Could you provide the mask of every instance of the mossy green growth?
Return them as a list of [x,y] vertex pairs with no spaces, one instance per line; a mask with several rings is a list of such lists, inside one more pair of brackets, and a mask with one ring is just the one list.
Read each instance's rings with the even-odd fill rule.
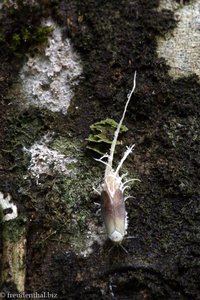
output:
[[85,153],[83,146],[83,144],[75,139],[71,139],[62,137],[60,137],[52,141],[51,148],[58,151],[71,158],[76,159],[75,163],[69,165],[69,169],[72,173],[68,176],[64,176],[62,179],[63,186],[66,192],[62,191],[62,195],[66,194],[66,198],[70,206],[76,204],[80,202],[85,205],[86,203],[90,201],[93,190],[93,186],[97,186],[99,184],[99,180],[102,176],[102,171],[92,158],[88,157]]
[[25,28],[12,33],[12,35],[8,36],[1,28],[0,35],[0,44],[3,44],[2,45],[6,43],[9,52],[10,52],[16,56],[21,56],[21,52],[23,52],[22,50],[26,48],[24,47],[28,47],[31,52],[35,45],[40,45],[46,43],[49,35],[54,29],[52,26],[38,26],[37,28],[33,29]]
[[14,51],[16,51],[16,49],[20,46],[21,42],[21,39],[20,34],[16,33],[15,32],[12,36],[12,38],[10,44],[10,49]]
[[[50,211],[52,206],[53,213],[55,216],[52,221],[52,212],[48,219],[52,223],[51,228],[63,235],[63,240],[70,243],[76,252],[82,251],[84,247],[87,232],[90,222],[97,223],[97,219],[92,215],[94,211],[94,200],[96,197],[93,187],[98,188],[103,174],[101,167],[92,159],[86,155],[83,147],[83,143],[75,139],[60,137],[51,142],[50,146],[54,149],[66,155],[66,156],[77,160],[77,161],[69,165],[70,175],[59,176],[54,183],[54,191],[56,191],[57,196],[51,195],[48,196],[48,207]],[[58,197],[60,205],[55,212],[53,201],[55,201],[56,197]]]
[[[114,136],[114,133],[118,125],[118,123],[113,120],[114,119],[108,118],[104,120],[102,120],[91,125],[90,128],[92,132],[86,140],[90,143],[87,146],[87,148],[92,150],[100,154],[106,153],[102,151],[103,146],[105,146],[105,144],[111,144]],[[120,129],[120,133],[128,131],[128,128],[124,125],[122,125]],[[121,144],[121,142],[117,140],[117,144]]]
[[32,36],[31,37],[31,33],[27,31],[27,33],[25,30],[24,35],[24,40],[26,36],[26,38],[30,38],[33,43],[38,43],[36,44],[45,43],[47,40],[48,36],[54,29],[54,27],[52,26],[41,26],[43,27],[38,27],[35,32],[34,32]]
[[5,0],[1,8],[1,17],[0,40],[0,46],[3,52],[4,50],[11,59],[19,59],[23,58],[25,53],[29,51],[33,53],[35,50],[35,46],[39,46],[47,41],[49,33],[51,33],[55,29],[51,26],[46,26],[42,24],[42,20],[46,18],[46,5],[32,5],[29,1],[17,0],[15,4],[7,4]]
[[18,218],[12,220],[6,221],[3,224],[3,240],[8,240],[12,242],[16,242],[20,239],[23,234],[24,236],[25,227],[24,222],[23,222]]

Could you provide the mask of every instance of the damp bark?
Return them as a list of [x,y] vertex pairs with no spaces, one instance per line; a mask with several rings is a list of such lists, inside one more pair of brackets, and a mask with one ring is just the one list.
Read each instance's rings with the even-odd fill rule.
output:
[[[0,85],[1,113],[0,191],[5,195],[9,193],[17,206],[19,214],[15,221],[16,233],[22,226],[23,232],[15,248],[17,235],[5,240],[5,234],[0,234],[0,256],[4,258],[5,248],[18,266],[24,257],[25,263],[21,265],[25,279],[24,288],[27,293],[44,291],[56,294],[59,299],[112,299],[114,294],[115,299],[176,299],[193,300],[199,298],[199,228],[199,101],[200,91],[198,62],[189,56],[198,57],[198,48],[190,47],[198,34],[198,1],[113,1],[93,2],[95,1],[51,1],[4,1],[1,8],[0,55]],[[110,118],[119,122],[127,96],[131,88],[135,69],[137,71],[137,88],[129,107],[125,121],[128,131],[119,139],[123,142],[116,148],[116,159],[119,159],[126,145],[135,144],[134,154],[127,160],[126,169],[131,179],[136,177],[142,181],[132,186],[129,192],[135,198],[126,203],[129,219],[128,235],[135,238],[125,240],[123,245],[129,254],[107,242],[102,233],[102,222],[94,203],[100,201],[93,191],[93,185],[98,186],[105,170],[92,159],[96,154],[86,148],[91,124]],[[54,27],[59,28],[62,43],[75,53],[78,78],[70,93],[70,100],[63,109],[55,109],[55,103],[38,105],[36,97],[29,102],[31,95],[24,94],[20,76],[28,60],[40,57],[45,61],[45,49],[51,46],[50,36],[54,36],[53,28],[44,27],[45,20],[53,20]],[[7,285],[7,279],[1,280],[1,291],[10,292],[23,290],[12,277]],[[6,278],[6,260],[1,259],[1,278]],[[190,43],[185,42],[192,27],[195,31],[194,38]],[[43,87],[46,94],[53,78]],[[23,249],[23,255],[15,255],[15,249]],[[62,66],[63,74],[67,74],[68,66]],[[181,72],[177,71],[177,56]],[[34,80],[40,79],[37,71]],[[65,89],[69,82],[64,78]],[[182,57],[183,49],[188,57]],[[182,32],[180,24],[184,24]],[[34,72],[27,78],[31,79]],[[192,21],[192,26],[186,26]]]

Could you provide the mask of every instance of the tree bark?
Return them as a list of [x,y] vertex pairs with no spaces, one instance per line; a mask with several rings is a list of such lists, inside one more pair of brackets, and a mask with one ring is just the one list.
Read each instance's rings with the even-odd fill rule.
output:
[[[2,229],[0,241],[1,273],[1,293],[24,292],[28,294],[46,292],[49,298],[70,299],[167,299],[194,300],[199,299],[199,228],[199,113],[200,109],[199,58],[200,33],[199,28],[199,1],[139,1],[82,1],[76,0],[24,1],[3,1],[0,5],[0,136],[1,142],[0,165],[0,192],[4,194],[10,193],[19,213],[17,217],[1,224]],[[108,241],[103,228],[102,219],[94,205],[101,202],[94,190],[102,181],[105,168],[92,158],[99,158],[96,149],[104,153],[108,152],[113,133],[111,124],[120,120],[128,93],[131,89],[135,70],[137,73],[136,90],[130,101],[124,124],[129,129],[121,137],[114,156],[114,164],[118,164],[127,146],[135,144],[134,152],[125,163],[121,175],[128,172],[128,179],[137,178],[125,196],[134,196],[125,203],[129,222],[127,235],[132,239],[124,239],[121,247],[114,246]],[[92,151],[88,140],[89,133],[92,141],[99,137],[97,145],[93,144]],[[91,124],[95,131],[90,132]],[[98,128],[99,121],[103,127]]]

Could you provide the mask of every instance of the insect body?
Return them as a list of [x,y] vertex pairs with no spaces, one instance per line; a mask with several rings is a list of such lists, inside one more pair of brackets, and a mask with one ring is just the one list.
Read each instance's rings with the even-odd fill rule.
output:
[[123,239],[126,232],[127,226],[127,214],[125,209],[125,205],[124,198],[121,186],[121,182],[120,177],[116,177],[115,174],[110,173],[106,178],[105,182],[102,187],[101,197],[102,199],[102,204],[101,208],[105,226],[109,239],[115,242],[121,242]]
[[[115,171],[112,166],[114,154],[115,149],[120,129],[123,122],[128,105],[132,95],[135,89],[136,83],[136,71],[134,75],[133,87],[131,91],[128,95],[123,114],[121,119],[114,134],[114,137],[111,146],[109,155],[105,155],[98,160],[106,165],[104,180],[101,187],[101,196],[102,202],[101,207],[102,215],[106,231],[109,239],[116,243],[120,243],[123,239],[126,233],[127,228],[128,224],[127,217],[127,213],[125,207],[124,189],[128,187],[127,183],[135,179],[128,180],[124,182],[122,180],[126,175],[119,176],[119,171],[127,157],[132,151],[135,145],[128,147],[123,156]],[[107,158],[107,161],[104,161],[104,158]]]

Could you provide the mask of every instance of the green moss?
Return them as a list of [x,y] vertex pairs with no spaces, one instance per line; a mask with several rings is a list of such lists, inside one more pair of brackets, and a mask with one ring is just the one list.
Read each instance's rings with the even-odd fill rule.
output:
[[[114,133],[118,125],[119,124],[112,119],[108,118],[104,120],[102,120],[91,125],[90,128],[92,132],[86,140],[89,141],[87,148],[92,150],[100,154],[103,154],[106,153],[101,150],[104,146],[106,144],[111,144],[113,139]],[[122,125],[120,129],[120,133],[125,132],[129,129],[126,126]],[[117,140],[117,144],[121,144],[121,142]]]
[[2,10],[2,18],[4,21],[0,31],[0,45],[12,59],[17,57],[18,58],[22,58],[25,52],[33,50],[35,46],[40,45],[46,42],[48,38],[48,35],[55,29],[51,26],[42,26],[41,21],[44,12],[43,7],[36,6],[32,6],[28,3],[27,5],[24,1],[18,1],[16,10],[12,7],[9,8],[5,5]]
[[15,242],[19,240],[20,238],[24,233],[25,228],[24,223],[21,219],[18,218],[16,219],[4,222],[3,225],[3,240],[9,240],[13,242]]
[[25,42],[31,39],[31,35],[30,30],[29,31],[26,27],[23,32],[23,39]]
[[21,43],[21,38],[19,34],[18,33],[14,33],[12,36],[10,44],[10,49],[14,51],[16,51],[17,48],[20,47]]
[[42,44],[40,43],[45,43],[47,40],[48,36],[54,29],[54,27],[50,26],[45,26],[41,27],[38,27],[33,34],[32,36],[32,38],[30,34],[29,37],[31,37],[31,39],[33,43]]
[[46,128],[47,124],[45,124],[46,114],[47,114],[45,110],[40,110],[37,108],[32,108],[29,110],[25,111],[21,113],[16,111],[13,114],[10,118],[9,134],[10,140],[11,145],[10,146],[11,151],[19,146],[24,147],[26,147],[30,145],[42,135]]
[[[92,212],[94,209],[94,200],[96,196],[93,190],[93,187],[97,188],[102,177],[103,173],[99,165],[95,163],[93,165],[93,160],[85,156],[84,150],[81,146],[81,142],[71,138],[59,137],[52,142],[51,147],[52,148],[62,153],[71,158],[76,158],[77,162],[70,164],[69,168],[72,172],[68,175],[58,176],[54,179],[52,191],[48,191],[46,199],[46,205],[48,208],[48,212],[44,217],[49,227],[56,232],[56,236],[62,235],[62,241],[68,242],[73,245],[74,249],[77,251],[83,249],[85,244],[85,237],[90,221],[97,222],[97,219],[92,217]],[[45,183],[50,187],[52,179],[50,177],[49,182],[45,180]]]
[[[13,33],[9,42],[9,50],[15,53],[16,55],[19,54],[26,44],[29,45],[29,44],[33,46],[36,45],[43,44],[47,42],[48,36],[53,30],[54,28],[51,26],[41,26],[32,31],[26,28],[19,32],[17,32]],[[5,37],[2,33],[2,39],[1,37],[0,41],[4,41],[5,39]]]
[[68,204],[71,205],[77,204],[77,202],[83,200],[84,204],[91,200],[91,195],[93,192],[93,186],[97,186],[99,184],[99,180],[102,176],[101,168],[94,161],[94,164],[92,159],[85,155],[84,148],[82,148],[82,143],[76,139],[72,139],[63,137],[60,137],[52,142],[51,147],[56,150],[59,151],[69,157],[77,159],[77,162],[70,166],[71,176],[65,177],[62,178],[62,186],[65,188],[62,192],[63,198],[67,199]]

